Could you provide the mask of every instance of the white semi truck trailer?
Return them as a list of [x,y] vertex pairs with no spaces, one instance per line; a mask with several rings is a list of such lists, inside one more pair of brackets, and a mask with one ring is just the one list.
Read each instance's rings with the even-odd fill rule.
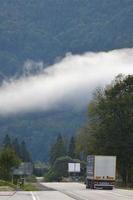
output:
[[116,175],[116,156],[105,156],[93,155],[89,155],[87,158],[87,171],[86,184],[86,188],[97,189],[95,188],[109,189],[113,189],[115,183]]

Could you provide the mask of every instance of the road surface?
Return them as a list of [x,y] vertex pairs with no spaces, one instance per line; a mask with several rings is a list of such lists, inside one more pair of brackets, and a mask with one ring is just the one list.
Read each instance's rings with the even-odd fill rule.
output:
[[[11,192],[9,197],[7,192],[2,194],[5,195],[5,194],[8,196],[0,196],[0,200],[133,200],[133,190],[127,190],[115,189],[111,191],[109,190],[94,190],[86,189],[84,184],[76,183],[41,183],[48,189],[44,191],[32,192],[18,192],[14,193],[11,197]],[[48,188],[52,188],[54,190],[52,190]]]

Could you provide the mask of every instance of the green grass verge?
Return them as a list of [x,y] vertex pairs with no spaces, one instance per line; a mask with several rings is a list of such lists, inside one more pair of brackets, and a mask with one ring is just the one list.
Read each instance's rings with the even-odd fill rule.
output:
[[0,180],[0,191],[16,190],[14,189],[16,189],[16,185],[15,185],[10,182],[2,180]]
[[[18,187],[10,182],[2,180],[0,180],[0,191],[11,191],[17,189],[18,189]],[[23,186],[19,188],[25,191],[38,191],[39,190],[36,185],[36,183],[25,183],[24,186]]]
[[34,183],[25,183],[24,186],[21,187],[22,190],[27,191],[38,191],[38,189]]

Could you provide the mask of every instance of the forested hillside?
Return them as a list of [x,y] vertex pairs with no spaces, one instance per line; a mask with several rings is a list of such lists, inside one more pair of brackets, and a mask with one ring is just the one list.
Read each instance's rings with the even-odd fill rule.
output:
[[28,149],[32,154],[32,158],[36,160],[47,160],[48,158],[49,153],[49,149],[53,143],[56,138],[58,134],[60,134],[64,135],[65,139],[67,139],[76,132],[82,123],[84,123],[85,119],[86,113],[85,111],[74,111],[66,110],[64,111],[60,111],[45,113],[35,113],[19,115],[13,117],[11,116],[5,118],[5,117],[0,119],[0,129],[1,127],[0,133],[1,141],[2,141],[4,136],[8,133],[9,135],[13,137],[17,137],[20,141],[24,140],[27,144]]
[[[58,58],[62,58],[68,52],[72,52],[73,54],[82,53],[89,51],[101,51],[122,48],[133,47],[133,0],[116,0],[114,1],[108,0],[40,0],[0,0],[0,81],[9,77],[23,74],[23,66],[26,60],[31,59],[35,61],[43,61],[46,66],[55,62]],[[34,154],[34,159],[39,159],[46,160],[48,155],[48,148],[58,134],[73,135],[85,119],[85,112],[61,108],[61,110],[54,113],[37,113],[19,116],[0,118],[0,137],[4,137],[5,134],[14,135],[20,138],[24,138],[33,154]]]
[[36,0],[22,0],[24,1],[16,0],[0,0],[0,15],[0,64],[1,72],[5,75],[13,74],[21,70],[22,65],[26,59],[42,60],[46,63],[52,63],[58,56],[61,57],[67,52],[78,53],[89,51],[99,51],[112,49],[126,47],[132,47],[133,43],[133,0],[117,0],[113,1],[107,0],[65,0],[40,0],[39,2]]

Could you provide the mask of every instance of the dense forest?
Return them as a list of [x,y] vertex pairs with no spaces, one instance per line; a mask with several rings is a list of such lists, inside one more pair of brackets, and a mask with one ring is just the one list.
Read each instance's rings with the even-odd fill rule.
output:
[[[14,76],[17,77],[24,73],[24,64],[27,60],[42,61],[44,62],[44,67],[63,57],[66,53],[71,52],[74,54],[78,54],[90,51],[98,51],[122,48],[133,47],[133,0],[117,0],[113,1],[107,0],[83,0],[85,1],[77,0],[38,0],[40,1],[34,0],[11,0],[1,0],[0,11],[0,82]],[[35,160],[48,160],[49,147],[55,141],[58,134],[66,135],[70,137],[76,132],[86,119],[86,107],[82,110],[77,110],[69,108],[65,108],[62,106],[57,112],[35,113],[30,113],[22,115],[17,115],[0,118],[0,142],[4,138],[6,134],[16,137],[20,139],[20,141],[23,137]]]
[[57,57],[63,57],[67,52],[78,53],[82,53],[88,51],[98,51],[128,47],[132,47],[133,43],[133,4],[132,0],[114,0],[116,1],[104,0],[101,1],[97,0],[61,0],[63,1],[55,0],[40,0],[39,2],[35,0],[22,1],[18,0],[1,0],[0,13],[0,63],[1,73],[5,76],[13,75],[21,72],[24,62],[28,59],[32,59],[36,61],[43,60],[45,64],[54,62]]

